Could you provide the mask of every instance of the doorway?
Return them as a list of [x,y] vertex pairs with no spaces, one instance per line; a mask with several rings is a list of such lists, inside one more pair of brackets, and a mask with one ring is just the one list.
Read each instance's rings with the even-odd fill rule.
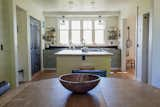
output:
[[32,75],[33,75],[41,70],[41,25],[40,21],[32,17],[30,17],[30,29],[31,35],[30,39],[31,43],[30,41],[31,45],[30,43],[31,47],[31,65]]
[[28,44],[27,40],[28,42],[27,33],[27,12],[21,8],[17,6],[16,7],[16,12],[17,28],[17,53],[18,65],[17,63],[18,67],[18,79],[19,83],[23,82],[28,80],[28,70],[29,72],[28,65],[29,67],[28,58]]
[[143,15],[143,34],[142,49],[142,81],[146,83],[150,82],[148,80],[148,74],[149,70],[148,66],[149,54],[149,29],[150,19],[150,15],[151,14],[147,13]]

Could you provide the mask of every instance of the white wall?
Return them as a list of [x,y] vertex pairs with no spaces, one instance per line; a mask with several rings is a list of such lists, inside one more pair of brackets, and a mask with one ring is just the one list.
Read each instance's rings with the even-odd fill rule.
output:
[[33,2],[32,0],[16,0],[16,5],[17,5],[23,9],[27,11],[27,13],[29,16],[33,16],[35,18],[39,20],[42,20],[43,18],[43,16],[42,11],[43,11],[41,7]]
[[[108,29],[111,27],[115,27],[119,28],[119,16],[109,16],[111,17],[106,17],[105,21],[106,19],[106,29]],[[105,34],[106,38],[107,43],[106,41],[107,44],[106,45],[110,46],[111,45],[110,41],[111,42],[111,40],[108,40],[109,33],[108,30],[106,30],[106,36]],[[119,44],[117,40],[113,41],[112,40],[113,44],[119,45],[117,44]]]
[[45,23],[46,29],[48,27],[52,27],[56,28],[57,23],[57,19],[54,17],[45,17]]
[[13,39],[15,36],[14,27],[16,28],[14,23],[15,19],[14,14],[14,8],[13,1],[9,0],[0,0],[0,16],[1,14],[0,23],[0,41],[4,46],[4,50],[2,51],[0,51],[0,81],[5,80],[10,82],[12,86],[16,86],[17,84],[16,75],[17,77],[16,69],[15,65],[16,65],[15,55],[16,55],[14,50],[16,45],[14,39]]
[[[143,31],[142,33],[143,25],[143,14],[147,13],[151,13],[151,0],[141,0],[136,4],[139,6],[138,17],[138,21],[137,32],[138,34],[136,38],[137,42],[137,43],[139,46],[136,51],[136,72],[137,70],[136,75],[137,80],[142,81],[142,54],[143,56],[142,51],[143,43],[142,45],[143,41]],[[151,80],[150,76],[149,78],[149,82]],[[149,61],[150,63],[150,58]]]
[[[121,33],[120,44],[119,46],[122,51],[121,52],[122,55],[121,60],[122,58],[121,62],[122,60],[121,64],[122,68],[121,66],[121,71],[125,72],[127,70],[126,67],[126,60],[129,59],[135,59],[135,45],[136,29],[136,14],[132,14],[132,15],[126,17],[126,19],[123,15],[122,17],[123,13],[120,18],[120,26],[119,24],[121,31],[120,29]],[[130,27],[130,31],[129,34],[130,32],[130,37],[131,43],[132,43],[130,48],[128,49],[129,53],[129,56],[126,56],[127,49],[126,46],[126,42],[128,38],[128,26]],[[125,20],[125,24],[124,22]]]
[[[136,37],[136,14],[134,14],[130,16],[127,18],[127,26],[129,26],[130,27],[130,38],[132,42],[131,47],[129,48],[129,55],[128,58],[130,59],[131,58],[131,59],[135,59],[135,37]],[[127,36],[126,39],[128,39],[128,33],[127,33]],[[135,10],[137,9],[135,8]],[[127,32],[128,32],[128,31]]]
[[[131,5],[131,3],[127,5],[122,8],[121,9],[121,17],[120,15],[119,20],[120,24],[119,24],[121,31],[120,29],[121,33],[121,38],[119,39],[120,43],[119,47],[122,49],[122,53],[121,53],[122,55],[121,60],[122,58],[121,66],[122,66],[121,70],[125,72],[126,70],[126,60],[129,59],[135,59],[135,47],[136,31],[136,8],[137,6],[135,0],[134,3],[133,1]],[[128,49],[129,51],[129,56],[126,56],[126,50],[127,52],[126,45],[126,41],[128,38],[128,32],[127,27],[129,26],[130,28],[130,38],[132,42],[132,44],[130,48]],[[125,19],[125,23],[124,22]],[[125,24],[125,26],[123,25]]]
[[[25,11],[26,11],[27,16],[27,20],[26,20],[27,22],[23,23],[27,25],[26,26],[24,24],[25,28],[27,26],[26,30],[27,32],[27,34],[23,36],[28,38],[26,38],[27,43],[22,44],[26,46],[23,46],[27,48],[27,52],[26,57],[27,55],[28,59],[26,59],[26,64],[24,65],[29,67],[27,68],[26,69],[27,72],[25,72],[25,80],[31,80],[31,59],[30,52],[31,54],[30,49],[30,16],[34,17],[35,18],[41,22],[41,39],[44,33],[44,26],[43,28],[44,19],[42,7],[41,7],[37,4],[36,4],[31,0],[26,0],[24,1],[20,0],[16,0],[16,5],[21,8]],[[42,44],[44,44],[42,38],[41,41],[42,39],[41,44],[41,54],[42,52],[41,57],[41,66],[43,67],[43,52],[42,50],[44,45]],[[43,68],[41,69],[43,70]]]
[[120,26],[119,24],[120,28],[121,34],[120,32],[121,37],[119,41],[120,41],[121,45],[120,43],[121,55],[121,71],[125,72],[126,70],[126,44],[127,32],[127,28],[126,30],[127,26],[127,19],[123,18],[124,19],[120,19]]
[[[16,14],[16,2],[20,7],[24,8],[23,7],[27,10],[27,14],[28,16],[31,15],[36,18],[40,20],[43,19],[43,15],[41,10],[40,8],[35,6],[31,1],[29,4],[29,0],[22,1],[22,0],[17,1],[13,0],[0,0],[0,37],[0,44],[1,42],[4,46],[4,51],[0,51],[0,81],[5,80],[9,81],[10,82],[12,86],[18,86],[18,60],[17,39],[17,31]],[[28,31],[28,35],[26,35],[28,38],[30,33]],[[28,23],[27,26],[29,30],[29,23]],[[29,41],[27,45],[29,46]],[[29,73],[28,76],[31,76]]]
[[[142,81],[142,74],[143,76],[142,65],[143,65],[142,61],[143,51],[142,53],[143,41],[143,31],[142,33],[143,25],[143,14],[148,13],[150,13],[150,27],[149,44],[149,65],[148,67],[149,71],[149,76],[148,74],[149,80],[149,84],[154,85],[152,86],[160,87],[160,64],[159,60],[160,56],[160,41],[159,43],[160,37],[159,35],[160,33],[159,27],[160,23],[160,1],[158,0],[139,0],[137,3],[138,7],[139,5],[138,17],[137,36],[135,39],[137,40],[136,44],[140,45],[139,46],[136,51],[136,71],[137,69],[136,75],[136,79],[140,81]],[[133,18],[133,20],[129,18],[127,20],[131,20],[131,21],[128,22],[131,23],[129,22],[134,22],[135,18]],[[134,24],[131,26],[135,26]]]
[[[109,16],[103,19],[106,21],[106,29],[110,29],[108,28],[112,27],[118,27],[119,29],[119,17],[117,16]],[[46,28],[51,27],[55,27],[57,32],[58,29],[57,26],[58,21],[57,23],[58,18],[57,17],[47,16],[45,18],[46,23],[45,21],[46,25]],[[108,36],[109,36],[108,30],[106,30],[106,34],[105,32],[106,36],[105,34],[106,37],[107,45],[111,45],[110,42],[110,40],[108,40]],[[118,42],[116,41],[112,41],[116,44],[118,44]],[[58,37],[58,33],[56,33],[57,35]],[[87,17],[86,15],[85,17]]]
[[139,11],[138,28],[138,38],[137,36],[139,47],[137,53],[137,79],[141,81],[142,79],[142,54],[143,56],[142,49],[142,45],[143,38],[142,34],[143,24],[143,19],[142,15],[145,13],[150,13],[150,27],[149,44],[149,67],[148,65],[149,71],[149,76],[148,74],[149,80],[149,84],[154,85],[152,86],[159,87],[160,89],[160,61],[159,63],[160,55],[160,41],[159,43],[160,37],[159,35],[160,33],[159,27],[160,23],[160,1],[158,0],[141,0],[139,3],[139,7],[140,7]]
[[0,24],[1,28],[0,30],[2,33],[0,34],[1,42],[3,43],[4,47],[4,51],[1,51],[0,54],[0,80],[6,80],[10,82],[12,86],[16,86],[18,85],[17,78],[17,70],[16,65],[17,67],[16,57],[17,59],[16,52],[16,40],[15,42],[16,34],[16,20],[14,4],[14,0],[2,0],[0,4],[2,6],[3,10],[0,11],[0,13],[2,16],[0,20],[0,22],[3,21],[1,25]]
[[6,43],[9,41],[9,38],[6,36],[7,32],[5,29],[5,22],[4,17],[5,19],[4,10],[4,5],[3,0],[0,0],[0,44],[3,44],[4,48],[4,49],[2,52],[0,49],[0,81],[4,80],[8,81],[10,80],[9,73],[10,68],[11,67],[7,66],[9,62],[9,60],[7,56],[9,55],[9,49],[8,51],[9,46],[10,45]]
[[[25,11],[22,9],[18,7],[16,8],[17,20],[17,26],[18,30],[17,35],[18,33],[17,37],[18,43],[18,70],[24,70],[24,78],[21,77],[21,79],[24,79],[20,81],[30,80],[29,79],[28,75],[29,67],[29,61],[27,55],[28,57],[28,45],[26,44],[28,44],[27,40],[28,42],[27,31],[27,15],[26,11]],[[20,78],[20,75],[19,76]]]
[[152,57],[151,63],[152,61],[151,66],[151,84],[155,86],[160,88],[160,26],[159,28],[160,24],[160,0],[152,0],[153,5],[152,3],[153,20],[152,20],[153,22],[153,27],[152,32],[153,30],[152,37],[152,52],[151,59]]

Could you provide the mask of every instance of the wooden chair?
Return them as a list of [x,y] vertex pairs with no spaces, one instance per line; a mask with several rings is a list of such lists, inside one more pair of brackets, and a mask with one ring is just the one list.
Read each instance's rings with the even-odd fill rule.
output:
[[135,60],[133,59],[127,59],[126,61],[126,65],[127,69],[130,68],[135,68]]

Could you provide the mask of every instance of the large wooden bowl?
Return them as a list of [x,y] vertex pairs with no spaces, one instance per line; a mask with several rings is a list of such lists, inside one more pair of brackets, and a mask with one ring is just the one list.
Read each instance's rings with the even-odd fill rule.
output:
[[100,80],[100,77],[98,75],[86,74],[66,74],[61,76],[60,75],[59,80],[64,87],[69,90],[73,92],[74,93],[79,93],[81,94],[86,93],[96,87]]

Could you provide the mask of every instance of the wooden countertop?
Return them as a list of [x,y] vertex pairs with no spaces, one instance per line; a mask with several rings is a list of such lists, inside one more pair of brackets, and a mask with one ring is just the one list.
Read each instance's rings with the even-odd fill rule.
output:
[[10,101],[4,106],[2,107],[159,107],[160,105],[160,90],[139,82],[128,80],[118,79],[106,78],[102,78],[100,84],[94,89],[87,94],[85,95],[79,95],[73,94],[69,91],[64,88],[63,87],[59,82],[57,78],[55,79],[44,80],[37,82],[35,82],[30,85],[24,89],[18,94]]
[[60,56],[59,55],[61,56],[62,54],[62,56],[67,55],[65,56],[69,55],[67,56],[72,55],[70,56],[79,55],[90,55],[88,56],[97,55],[102,55],[102,56],[106,55],[110,56],[114,54],[111,53],[106,51],[102,51],[98,52],[99,51],[95,52],[97,51],[93,52],[95,51],[82,52],[81,50],[64,50],[60,51],[54,54],[56,55]]

